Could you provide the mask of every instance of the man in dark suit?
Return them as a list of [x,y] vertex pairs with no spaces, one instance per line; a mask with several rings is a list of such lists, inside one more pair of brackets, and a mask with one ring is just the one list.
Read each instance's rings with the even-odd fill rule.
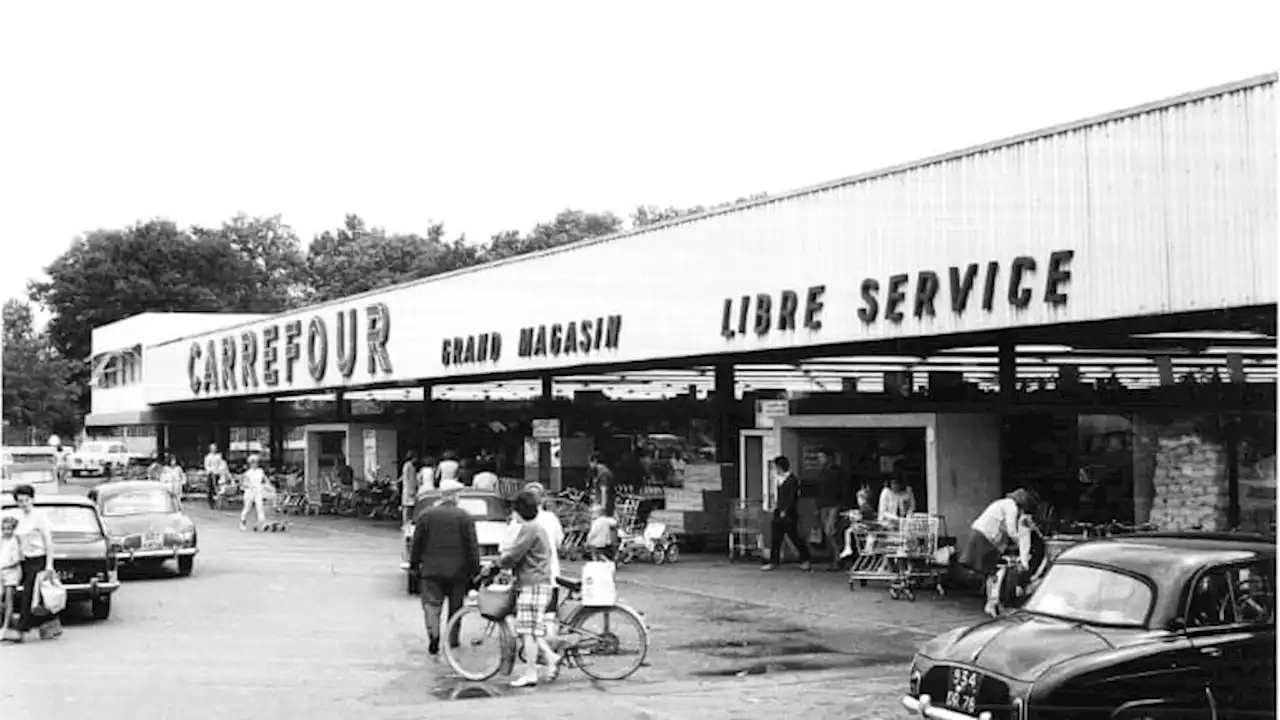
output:
[[[410,570],[419,578],[422,602],[429,643],[429,653],[434,656],[439,652],[442,605],[447,597],[451,616],[463,607],[470,579],[480,572],[480,555],[473,517],[457,505],[458,491],[444,491],[442,499],[437,505],[427,510],[416,522],[409,557]],[[451,637],[450,642],[456,647],[458,637]]]

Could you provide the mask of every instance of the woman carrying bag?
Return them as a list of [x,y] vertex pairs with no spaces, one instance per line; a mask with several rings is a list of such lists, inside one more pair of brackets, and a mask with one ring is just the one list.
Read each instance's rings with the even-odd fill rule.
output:
[[61,624],[56,615],[51,618],[37,614],[39,585],[43,579],[43,573],[51,573],[56,580],[53,551],[52,530],[47,518],[34,507],[34,488],[26,483],[15,487],[12,491],[19,508],[18,525],[15,531],[21,555],[22,591],[17,599],[20,613],[19,632],[10,642],[23,642],[26,633],[39,628],[41,639],[54,639],[62,634]]

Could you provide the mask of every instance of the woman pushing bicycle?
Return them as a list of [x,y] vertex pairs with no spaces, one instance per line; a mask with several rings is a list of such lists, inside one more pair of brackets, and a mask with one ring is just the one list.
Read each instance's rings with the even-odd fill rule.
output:
[[518,588],[514,629],[523,644],[524,673],[511,683],[512,687],[529,687],[538,685],[538,662],[540,654],[549,668],[558,668],[560,659],[547,642],[546,613],[552,599],[553,584],[552,561],[555,551],[546,529],[537,520],[540,508],[540,499],[536,491],[525,489],[518,494],[513,505],[522,523],[513,545],[502,554],[497,563],[497,568],[514,570]]

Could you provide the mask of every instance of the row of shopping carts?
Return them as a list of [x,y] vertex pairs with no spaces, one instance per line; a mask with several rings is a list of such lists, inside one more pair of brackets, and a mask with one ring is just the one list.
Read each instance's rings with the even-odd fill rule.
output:
[[[884,524],[862,518],[857,511],[844,513],[848,524],[846,555],[852,559],[848,574],[850,590],[873,582],[886,582],[891,599],[915,600],[917,588],[932,586],[939,595],[946,594],[943,579],[948,571],[950,551],[939,547],[940,539],[946,536],[945,519],[937,514],[918,513],[902,518],[896,523]],[[764,527],[770,515],[759,502],[738,501],[730,506],[729,560],[733,562],[763,553]]]
[[[678,562],[679,546],[675,535],[667,530],[665,524],[641,518],[641,504],[653,498],[650,494],[620,494],[616,497],[613,518],[616,522],[617,540],[615,559],[621,566],[637,560],[661,564]],[[568,560],[584,559],[591,554],[586,542],[593,520],[588,499],[581,491],[567,491],[552,499],[550,507],[557,514],[565,533],[559,556]]]

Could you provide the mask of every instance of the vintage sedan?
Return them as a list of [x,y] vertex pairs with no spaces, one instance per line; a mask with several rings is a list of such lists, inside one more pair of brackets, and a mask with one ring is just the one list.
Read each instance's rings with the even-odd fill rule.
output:
[[[474,518],[481,559],[486,561],[496,559],[499,545],[507,529],[508,514],[505,501],[495,492],[475,489],[464,489],[459,492],[458,505]],[[431,491],[420,495],[415,505],[412,522],[404,524],[402,531],[404,537],[400,567],[406,574],[406,591],[412,595],[418,592],[418,580],[409,569],[409,553],[416,522],[426,510],[440,502],[441,496],[439,492]]]
[[0,492],[5,492],[20,484],[28,484],[38,488],[44,485],[54,485],[57,481],[57,459],[53,448],[43,447],[26,447],[8,446],[0,448]]
[[1087,542],[1062,552],[1022,608],[1006,616],[948,632],[923,645],[912,662],[904,706],[913,716],[943,720],[986,718],[993,720],[1141,720],[1276,717],[1275,539],[1243,534],[1147,533]]
[[167,561],[175,561],[180,575],[187,576],[192,573],[198,549],[198,539],[195,524],[182,510],[181,503],[167,484],[151,481],[125,481],[101,484],[89,491],[89,497],[98,507],[116,553],[122,565],[157,568]]
[[[49,519],[54,545],[54,566],[67,593],[68,602],[89,602],[94,620],[104,620],[110,617],[112,596],[120,587],[117,572],[117,560],[108,540],[105,529],[95,505],[85,497],[76,495],[37,494],[33,505]],[[15,500],[11,494],[0,495],[0,512],[7,514],[18,512]]]

